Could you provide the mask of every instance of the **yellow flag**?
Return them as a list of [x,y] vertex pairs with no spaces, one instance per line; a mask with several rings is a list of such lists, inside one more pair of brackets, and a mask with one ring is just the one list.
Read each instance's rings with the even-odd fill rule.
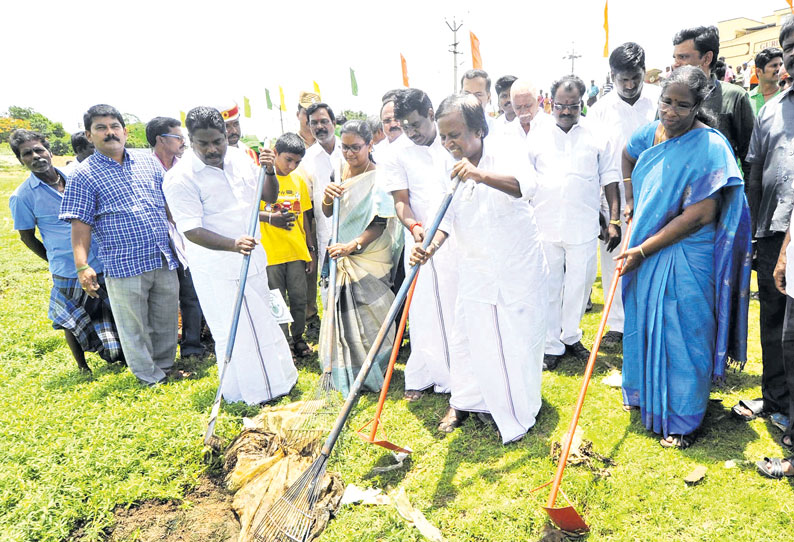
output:
[[603,55],[605,58],[609,56],[609,36],[608,13],[608,0],[605,1],[604,16],[604,23],[603,27],[605,31],[605,42]]
[[247,118],[251,118],[251,111],[250,102],[248,98],[244,96],[244,116]]
[[184,111],[180,111],[180,119],[182,126],[185,126],[186,124],[186,114]]
[[285,103],[285,101],[283,89],[280,85],[279,87],[280,101],[280,107],[281,111],[287,111]]
[[315,92],[321,100],[321,95],[320,88],[317,82],[315,81],[313,81],[314,90]]

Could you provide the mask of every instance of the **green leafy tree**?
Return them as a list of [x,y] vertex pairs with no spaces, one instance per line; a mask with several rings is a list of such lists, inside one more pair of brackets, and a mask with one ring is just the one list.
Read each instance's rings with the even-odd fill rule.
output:
[[42,114],[37,112],[32,108],[27,108],[16,106],[9,106],[6,118],[27,123],[28,128],[42,133],[49,140],[53,154],[60,155],[67,155],[72,153],[70,134],[67,134],[61,123],[52,121]]
[[146,125],[138,120],[137,122],[127,123],[125,121],[128,134],[127,137],[126,147],[131,148],[148,148],[148,143],[146,139],[145,128]]

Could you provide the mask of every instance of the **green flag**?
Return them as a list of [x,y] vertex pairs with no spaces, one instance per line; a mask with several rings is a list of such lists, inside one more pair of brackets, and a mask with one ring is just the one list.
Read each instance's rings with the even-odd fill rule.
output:
[[267,108],[270,110],[272,110],[272,103],[269,91],[268,89],[265,89],[266,96]]
[[356,79],[354,70],[350,67],[350,73],[351,85],[352,93],[354,96],[358,96],[358,87]]

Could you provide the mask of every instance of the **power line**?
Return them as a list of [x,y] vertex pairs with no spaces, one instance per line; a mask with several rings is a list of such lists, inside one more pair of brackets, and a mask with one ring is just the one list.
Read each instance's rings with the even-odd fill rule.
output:
[[571,59],[571,74],[575,74],[575,59],[579,58],[583,55],[576,54],[574,41],[572,41],[571,49],[568,54],[562,57],[564,59]]

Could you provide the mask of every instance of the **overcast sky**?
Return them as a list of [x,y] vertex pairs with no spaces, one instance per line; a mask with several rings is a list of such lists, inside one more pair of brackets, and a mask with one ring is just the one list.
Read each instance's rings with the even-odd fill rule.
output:
[[[260,138],[279,134],[278,111],[266,111],[264,89],[268,87],[277,108],[279,84],[286,96],[285,129],[296,129],[295,111],[300,90],[311,90],[313,80],[319,83],[323,99],[336,110],[351,109],[377,113],[384,91],[402,86],[399,54],[405,55],[411,85],[427,91],[436,105],[453,90],[452,34],[444,22],[454,17],[464,24],[458,33],[460,74],[471,67],[469,30],[478,35],[484,67],[494,80],[504,74],[528,77],[546,90],[553,79],[570,72],[570,61],[562,58],[575,43],[577,76],[602,83],[608,68],[604,53],[603,0],[487,2],[436,0],[359,1],[205,0],[135,0],[131,2],[41,0],[32,4],[22,1],[2,1],[4,75],[0,84],[0,112],[12,105],[31,107],[62,123],[69,132],[77,129],[83,112],[94,103],[108,103],[143,120],[159,115],[178,117],[180,111],[199,105],[221,106],[246,96],[252,101],[253,119],[243,119],[243,133],[256,133]],[[673,34],[681,28],[741,17],[759,18],[788,5],[784,0],[667,0],[663,1],[609,0],[610,49],[626,41],[636,41],[646,49],[648,68],[661,68],[670,63]],[[351,96],[349,73],[351,66],[356,72],[360,96]]]

